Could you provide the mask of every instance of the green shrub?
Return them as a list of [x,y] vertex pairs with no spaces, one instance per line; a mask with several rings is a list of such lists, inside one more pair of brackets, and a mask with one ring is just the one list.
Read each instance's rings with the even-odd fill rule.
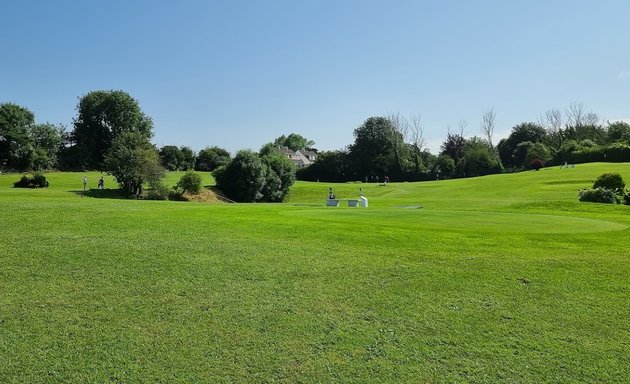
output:
[[44,188],[49,186],[49,184],[42,172],[36,172],[33,177],[29,177],[25,175],[23,176],[17,181],[13,183],[14,188]]
[[32,178],[33,184],[37,187],[42,187],[40,188],[48,187],[48,183],[44,174],[40,172],[36,172],[33,176]]
[[593,188],[603,188],[608,189],[613,191],[618,190],[622,191],[625,187],[625,183],[619,173],[607,173],[599,176],[593,185]]
[[25,175],[24,175],[17,181],[13,183],[14,188],[29,188],[30,186],[30,178]]
[[626,205],[630,205],[630,192],[625,192],[623,196],[623,203]]
[[611,204],[616,204],[617,200],[615,193],[611,190],[604,188],[596,188],[592,189],[587,189],[579,191],[579,201],[584,202],[606,203]]
[[201,176],[197,173],[191,170],[186,172],[180,179],[176,185],[182,192],[182,194],[187,192],[193,195],[197,194],[201,191],[202,187],[202,181]]

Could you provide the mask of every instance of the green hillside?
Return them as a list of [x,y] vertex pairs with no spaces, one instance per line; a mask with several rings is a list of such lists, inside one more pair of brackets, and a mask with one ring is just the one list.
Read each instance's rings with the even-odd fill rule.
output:
[[[604,172],[619,172],[630,183],[630,164],[597,163],[513,174],[420,183],[362,184],[296,183],[285,204],[213,204],[81,197],[83,173],[50,173],[48,189],[27,190],[10,188],[19,175],[0,175],[0,383],[43,382],[445,382],[625,382],[630,375],[630,206],[578,203],[576,194]],[[324,207],[329,186],[341,198],[356,198],[362,187],[370,208]],[[88,173],[89,185],[95,188],[99,173]],[[114,188],[113,180],[107,175],[105,188]],[[180,174],[171,173],[167,181],[175,183]],[[204,184],[212,185],[212,178],[204,174]]]

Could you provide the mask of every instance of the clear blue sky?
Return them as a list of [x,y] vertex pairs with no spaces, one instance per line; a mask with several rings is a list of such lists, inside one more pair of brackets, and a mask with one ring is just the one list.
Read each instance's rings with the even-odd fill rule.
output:
[[319,149],[338,149],[353,142],[352,131],[369,116],[421,113],[429,146],[435,153],[449,126],[455,128],[459,120],[468,120],[468,135],[478,134],[482,113],[493,106],[497,115],[497,133],[504,136],[518,122],[533,121],[548,108],[564,108],[571,102],[581,102],[605,119],[630,119],[630,1],[536,1],[308,1],[188,1],[21,1],[3,1],[0,28],[0,102],[14,102],[32,109],[38,122],[50,121],[71,126],[79,96],[96,89],[121,89],[132,94],[155,123],[155,144],[189,145],[196,150],[215,144],[233,151],[243,148],[256,148],[280,135],[295,132],[314,140]]

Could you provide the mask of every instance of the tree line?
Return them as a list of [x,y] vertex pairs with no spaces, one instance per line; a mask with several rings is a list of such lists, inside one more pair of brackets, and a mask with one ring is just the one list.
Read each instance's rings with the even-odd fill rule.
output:
[[630,161],[630,125],[622,121],[601,123],[600,118],[581,104],[572,103],[565,110],[553,109],[546,112],[535,122],[526,122],[515,125],[507,138],[495,142],[496,118],[494,109],[482,114],[478,134],[466,138],[467,122],[460,121],[456,130],[449,129],[437,155],[425,148],[424,131],[420,114],[407,117],[395,114],[383,117],[371,117],[354,130],[354,142],[342,149],[319,153],[314,164],[296,171],[295,166],[276,149],[281,146],[294,150],[311,148],[315,142],[295,133],[281,136],[263,146],[259,152],[239,151],[233,159],[227,150],[216,146],[205,148],[196,153],[189,147],[168,145],[158,148],[150,142],[153,135],[153,122],[141,109],[137,101],[124,91],[91,91],[80,98],[72,131],[51,123],[36,123],[34,114],[26,108],[13,103],[0,104],[0,169],[4,171],[19,171],[53,169],[66,170],[102,170],[114,175],[127,195],[140,196],[145,186],[158,190],[165,170],[190,170],[214,172],[219,186],[236,201],[282,201],[294,179],[330,181],[378,181],[386,178],[396,181],[416,181],[440,178],[467,177],[535,168],[567,162],[574,163],[596,161]]
[[500,140],[495,145],[496,115],[492,109],[483,114],[480,122],[479,135],[465,136],[468,125],[466,121],[460,121],[457,130],[449,129],[438,154],[432,154],[424,147],[423,128],[420,116],[416,115],[407,118],[398,114],[382,117],[370,117],[354,131],[355,142],[342,149],[320,153],[316,162],[308,168],[300,169],[297,174],[298,179],[316,181],[380,181],[386,176],[391,180],[404,181],[418,181],[442,178],[470,177],[505,172],[513,172],[566,163],[578,163],[598,161],[621,162],[630,161],[630,125],[623,121],[601,123],[598,114],[587,111],[583,104],[572,103],[565,110],[551,109],[534,122],[519,123],[512,128],[508,137]]
[[[0,170],[20,172],[56,169],[61,170],[98,170],[107,172],[115,177],[123,193],[129,197],[164,198],[173,193],[163,183],[164,171],[200,171],[215,172],[218,185],[229,197],[237,201],[283,201],[295,179],[295,167],[290,160],[267,145],[258,153],[250,151],[239,151],[233,160],[228,150],[215,146],[205,148],[196,153],[189,147],[168,145],[158,148],[150,142],[153,135],[153,122],[141,109],[138,102],[126,92],[113,90],[91,91],[80,98],[72,131],[67,131],[64,126],[48,123],[36,124],[34,114],[25,107],[12,103],[0,103]],[[298,147],[313,143],[296,133],[276,138],[275,145]],[[198,178],[188,172],[177,185],[180,194],[189,191]],[[146,194],[147,185],[151,192]]]

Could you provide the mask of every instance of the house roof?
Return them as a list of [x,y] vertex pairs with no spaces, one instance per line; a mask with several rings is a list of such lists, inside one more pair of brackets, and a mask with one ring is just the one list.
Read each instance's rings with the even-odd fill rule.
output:
[[294,151],[289,148],[281,146],[277,146],[276,148],[279,152],[287,155],[291,155],[292,156],[296,154]]
[[308,157],[315,157],[317,156],[317,152],[310,150],[304,149],[299,151],[304,155]]

